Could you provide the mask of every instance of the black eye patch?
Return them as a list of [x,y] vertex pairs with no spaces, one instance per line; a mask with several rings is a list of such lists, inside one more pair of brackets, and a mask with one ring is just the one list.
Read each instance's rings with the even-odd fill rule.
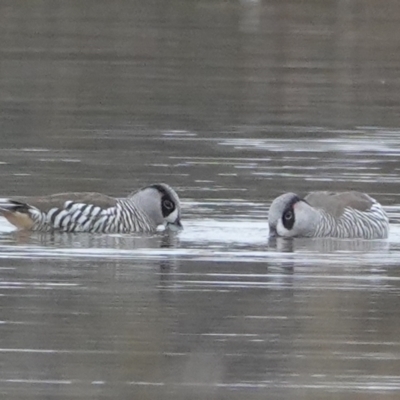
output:
[[171,197],[167,190],[163,186],[158,184],[155,184],[151,186],[151,187],[159,191],[162,196],[161,201],[162,214],[164,218],[171,214],[176,208],[175,202],[174,201]]
[[169,195],[165,194],[162,198],[161,203],[163,217],[166,217],[172,213],[175,209],[175,204],[171,198],[170,199]]
[[291,230],[293,227],[295,221],[295,217],[293,207],[293,205],[292,205],[284,211],[282,218],[282,222],[285,228],[289,230]]
[[298,196],[294,196],[285,209],[282,215],[282,222],[285,228],[289,230],[293,228],[295,221],[294,205],[300,201],[302,201]]

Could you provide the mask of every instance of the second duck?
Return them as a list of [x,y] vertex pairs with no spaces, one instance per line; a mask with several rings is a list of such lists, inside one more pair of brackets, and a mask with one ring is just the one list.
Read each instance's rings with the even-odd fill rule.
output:
[[270,236],[293,237],[323,237],[346,238],[377,239],[383,239],[388,237],[389,229],[389,220],[380,203],[368,195],[363,193],[353,191],[337,193],[323,192],[312,192],[303,198],[293,193],[286,193],[276,198],[271,204],[268,217]]

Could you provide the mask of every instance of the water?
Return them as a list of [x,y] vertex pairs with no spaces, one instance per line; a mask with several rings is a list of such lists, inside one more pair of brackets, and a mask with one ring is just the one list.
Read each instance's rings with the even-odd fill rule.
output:
[[[6,399],[266,399],[398,399],[400,388],[400,313],[400,203],[398,186],[400,145],[398,107],[400,99],[398,40],[400,3],[348,0],[335,2],[291,1],[182,1],[111,2],[101,1],[69,2],[43,1],[28,4],[16,1],[0,5],[0,121],[1,125],[0,172],[1,196],[38,195],[67,191],[99,191],[120,197],[148,183],[166,181],[178,191],[183,203],[183,232],[148,235],[62,235],[16,232],[4,220],[0,220],[0,394]],[[366,191],[383,203],[391,219],[390,239],[383,241],[310,240],[306,239],[268,241],[267,213],[270,200],[285,191],[305,192],[325,189]]]

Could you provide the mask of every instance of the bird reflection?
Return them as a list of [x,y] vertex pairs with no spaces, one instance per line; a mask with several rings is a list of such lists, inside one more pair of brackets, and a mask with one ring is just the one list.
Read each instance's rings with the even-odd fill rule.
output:
[[67,258],[71,259],[86,258],[97,258],[105,260],[112,260],[116,263],[128,260],[144,260],[154,265],[158,264],[161,271],[170,271],[176,267],[177,258],[173,249],[179,247],[179,233],[167,231],[149,235],[141,234],[98,234],[76,233],[63,233],[14,231],[0,235],[0,247],[4,255],[8,254],[12,257],[17,254],[22,258],[47,258],[52,259]]
[[150,248],[169,248],[174,247],[179,243],[178,234],[174,232],[167,231],[155,234],[139,234],[135,235],[129,234],[98,234],[76,233],[64,233],[40,232],[15,231],[1,236],[0,242],[6,240],[9,242],[13,240],[16,245],[38,245],[47,247],[70,248],[88,248],[86,249],[106,248],[122,250]]
[[269,239],[268,246],[268,250],[287,253],[293,253],[299,251],[306,250],[321,253],[350,252],[385,252],[389,250],[389,242],[386,240],[373,240],[351,239],[319,238],[287,238],[275,237]]

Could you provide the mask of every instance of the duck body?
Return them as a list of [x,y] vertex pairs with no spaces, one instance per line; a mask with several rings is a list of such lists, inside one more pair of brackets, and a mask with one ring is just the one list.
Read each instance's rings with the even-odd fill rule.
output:
[[155,232],[160,225],[171,227],[181,228],[180,217],[180,204],[178,196],[172,188],[165,184],[155,184],[143,188],[124,198],[115,198],[99,193],[90,192],[80,193],[63,193],[40,197],[18,197],[0,200],[0,214],[19,229],[47,232],[51,231],[70,232],[107,233]]
[[269,218],[270,236],[295,237],[323,237],[346,238],[375,239],[383,239],[388,237],[389,229],[389,220],[380,203],[365,193],[353,191],[337,193],[323,191],[319,192],[312,192],[303,198],[293,193],[286,193],[273,200],[269,212]]

